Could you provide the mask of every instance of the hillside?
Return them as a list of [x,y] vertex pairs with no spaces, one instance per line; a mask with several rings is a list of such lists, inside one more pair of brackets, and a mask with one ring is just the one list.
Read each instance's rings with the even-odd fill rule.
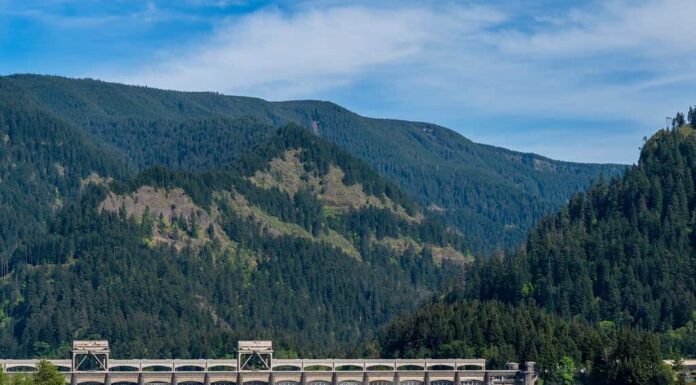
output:
[[[477,259],[467,270],[465,284],[450,291],[435,302],[396,320],[383,330],[379,340],[383,354],[404,357],[483,355],[495,366],[507,361],[536,360],[544,370],[542,377],[554,383],[564,383],[553,373],[568,359],[583,373],[591,375],[584,384],[640,383],[646,384],[667,383],[657,379],[660,375],[659,358],[696,356],[696,238],[693,231],[696,219],[696,131],[687,124],[671,130],[661,130],[644,143],[638,164],[628,169],[623,177],[595,182],[585,193],[577,194],[556,214],[545,217],[530,232],[527,239],[515,253],[494,255],[491,259]],[[626,361],[625,374],[618,374],[616,364],[621,356]]]
[[516,256],[472,274],[471,287],[477,297],[494,297],[515,302],[530,300],[542,307],[565,316],[579,315],[593,322],[608,320],[620,325],[631,325],[658,331],[684,326],[696,316],[696,239],[693,234],[696,217],[696,132],[686,125],[674,130],[661,130],[644,143],[639,163],[628,170],[623,178],[595,184],[585,193],[574,196],[558,214],[545,218],[530,233],[525,245]]
[[207,93],[189,93],[160,90],[94,81],[42,76],[18,75],[0,78],[0,88],[13,87],[12,98],[20,96],[22,101],[71,125],[133,170],[142,170],[155,165],[184,170],[210,170],[236,159],[249,148],[262,142],[278,127],[290,122],[306,127],[314,127],[317,134],[366,162],[374,169],[417,199],[423,207],[427,207],[463,232],[471,251],[487,251],[500,247],[512,247],[522,240],[528,228],[540,217],[556,209],[574,193],[583,189],[601,174],[611,177],[623,171],[623,166],[578,164],[551,160],[537,155],[520,153],[474,143],[450,130],[433,124],[362,117],[332,103],[314,101],[268,102],[258,99]]
[[112,340],[114,355],[152,357],[218,357],[233,351],[232,343],[240,338],[272,338],[279,346],[279,355],[320,356],[326,354],[357,355],[358,343],[373,338],[375,329],[400,313],[414,309],[443,283],[456,277],[460,265],[468,260],[463,239],[362,162],[295,125],[279,129],[269,140],[229,167],[214,171],[174,171],[161,167],[149,169],[132,178],[116,179],[110,182],[95,177],[86,182],[79,199],[65,203],[48,223],[46,233],[27,235],[7,263],[6,273],[0,282],[0,355],[16,357],[65,354],[72,338],[106,338]]
[[540,372],[540,377],[544,384],[641,385],[674,384],[674,374],[660,359],[672,355],[661,353],[661,339],[654,334],[627,328],[616,328],[603,324],[592,324],[576,318],[566,318],[545,311],[531,304],[510,305],[494,301],[475,301],[455,299],[450,301],[440,301],[426,306],[413,313],[395,320],[384,329],[379,338],[382,356],[395,357],[431,357],[452,358],[466,356],[482,356],[487,358],[487,367],[503,368],[505,363],[533,361]]
[[21,97],[21,92],[3,82],[0,86],[0,259],[3,263],[0,269],[4,274],[6,268],[4,262],[19,240],[44,230],[46,221],[59,209],[77,199],[85,181],[98,175],[105,178],[122,176],[128,173],[126,166],[114,158],[105,154],[104,149],[92,142],[82,130],[43,111],[38,110],[29,102]]

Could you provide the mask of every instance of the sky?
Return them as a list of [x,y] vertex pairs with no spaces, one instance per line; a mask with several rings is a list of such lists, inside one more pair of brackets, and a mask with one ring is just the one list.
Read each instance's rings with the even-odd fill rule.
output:
[[0,74],[35,73],[89,78],[178,90],[207,91],[259,97],[270,100],[313,99],[332,101],[363,115],[432,122],[448,127],[477,142],[545,155],[555,159],[584,162],[636,163],[644,137],[665,126],[665,118],[696,104],[696,0],[625,0],[415,1],[300,1],[188,0],[177,1],[75,0],[0,0]]

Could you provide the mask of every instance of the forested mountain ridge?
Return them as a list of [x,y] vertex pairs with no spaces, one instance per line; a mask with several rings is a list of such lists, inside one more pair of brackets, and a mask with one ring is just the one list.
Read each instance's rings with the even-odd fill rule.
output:
[[19,240],[44,229],[43,224],[59,209],[78,197],[85,180],[91,176],[116,177],[127,175],[128,171],[124,164],[104,152],[104,148],[94,144],[82,130],[41,110],[21,96],[21,91],[5,83],[0,83],[0,260],[5,261]]
[[15,89],[13,97],[22,94],[22,99],[81,130],[97,144],[110,149],[110,153],[137,171],[159,164],[181,170],[210,170],[235,159],[248,149],[268,138],[278,127],[290,122],[315,129],[317,134],[361,159],[416,198],[425,207],[429,207],[463,232],[471,250],[478,251],[513,246],[523,239],[527,229],[541,216],[557,208],[573,193],[583,189],[601,174],[611,177],[623,171],[623,165],[589,165],[555,161],[531,154],[525,154],[474,143],[448,129],[427,123],[365,118],[331,103],[314,101],[268,102],[258,99],[207,93],[174,92],[95,81],[42,76],[17,75],[0,78],[0,83]]
[[376,328],[395,316],[416,307],[446,281],[455,278],[465,257],[464,240],[404,193],[352,156],[296,126],[282,127],[265,142],[230,166],[216,171],[173,171],[163,167],[149,169],[132,178],[87,180],[78,199],[66,203],[48,223],[46,232],[27,236],[7,262],[6,273],[0,282],[0,355],[7,357],[64,355],[72,338],[108,338],[119,356],[168,357],[216,357],[233,352],[232,342],[240,338],[270,338],[277,342],[281,355],[319,356],[324,354],[357,355],[360,342],[370,340]]
[[693,231],[696,219],[696,130],[683,122],[672,129],[660,130],[644,143],[639,162],[621,177],[596,182],[584,193],[577,194],[557,213],[543,218],[516,252],[506,254],[498,253],[487,259],[478,258],[468,269],[464,283],[414,313],[395,319],[381,333],[379,340],[382,355],[408,357],[452,357],[482,355],[498,366],[507,361],[537,361],[544,380],[554,384],[568,383],[559,371],[577,375],[587,384],[670,384],[674,375],[659,366],[660,358],[693,357],[696,353],[696,238]]
[[690,126],[684,125],[672,130],[661,130],[644,143],[639,162],[622,177],[609,182],[601,181],[591,186],[586,193],[576,195],[558,214],[545,218],[531,231],[525,244],[516,255],[472,273],[470,288],[474,297],[495,298],[516,302],[531,300],[539,306],[565,316],[579,315],[592,322],[607,320],[620,325],[631,325],[657,331],[680,327],[693,319],[696,308],[696,240],[693,233],[696,217],[696,134]]

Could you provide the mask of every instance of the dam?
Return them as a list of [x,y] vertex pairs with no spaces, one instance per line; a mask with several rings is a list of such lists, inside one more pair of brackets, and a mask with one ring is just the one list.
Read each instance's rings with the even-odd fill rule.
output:
[[[508,363],[503,370],[487,370],[485,359],[332,359],[274,359],[272,341],[239,341],[236,358],[222,359],[121,359],[111,358],[108,340],[80,340],[72,342],[71,359],[48,360],[63,373],[67,384],[74,385],[496,385],[501,384],[534,385],[538,377],[534,362],[525,362],[522,367],[517,363]],[[39,359],[6,359],[0,361],[0,367],[9,375],[34,371]]]

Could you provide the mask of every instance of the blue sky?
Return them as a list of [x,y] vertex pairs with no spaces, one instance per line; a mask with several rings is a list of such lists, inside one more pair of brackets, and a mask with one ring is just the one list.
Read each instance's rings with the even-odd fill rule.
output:
[[665,117],[696,103],[696,0],[517,1],[254,1],[232,0],[146,1],[0,0],[0,74],[37,73],[92,78],[180,90],[213,90],[228,94],[256,96],[272,100],[305,99],[331,100],[363,115],[427,121],[447,126],[476,141],[572,161],[635,163],[642,140],[664,124]]

